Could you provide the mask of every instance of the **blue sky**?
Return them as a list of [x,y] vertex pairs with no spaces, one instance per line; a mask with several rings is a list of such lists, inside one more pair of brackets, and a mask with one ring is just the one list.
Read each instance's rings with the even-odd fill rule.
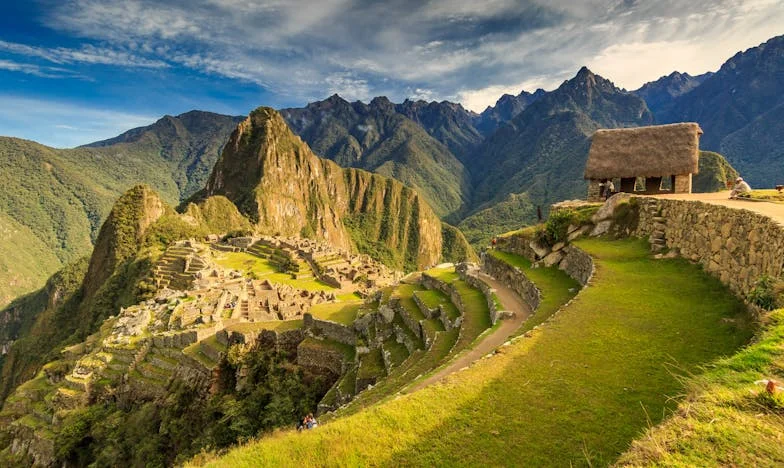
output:
[[196,109],[240,115],[260,105],[279,107],[296,106],[337,93],[351,100],[384,95],[397,102],[410,98],[457,101],[478,112],[502,95],[543,87],[551,90],[584,65],[630,90],[675,70],[696,74],[716,69],[730,56],[784,32],[784,11],[779,0],[662,0],[654,2],[631,0],[506,0],[396,1],[324,0],[313,2],[293,0],[0,0],[0,134],[31,139],[55,147],[69,147],[113,136],[132,127],[149,124],[161,116]]

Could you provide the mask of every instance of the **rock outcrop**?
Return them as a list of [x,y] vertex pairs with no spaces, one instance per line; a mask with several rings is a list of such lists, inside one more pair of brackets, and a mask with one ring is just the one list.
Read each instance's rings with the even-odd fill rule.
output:
[[298,136],[294,135],[280,115],[272,109],[263,107],[254,111],[234,131],[208,182],[202,197],[224,196],[233,202],[244,215],[248,216],[260,231],[277,235],[301,235],[324,240],[339,248],[354,249],[371,254],[391,266],[413,270],[438,263],[442,250],[442,224],[425,201],[413,190],[394,180],[361,170],[342,168],[331,161],[318,158]]

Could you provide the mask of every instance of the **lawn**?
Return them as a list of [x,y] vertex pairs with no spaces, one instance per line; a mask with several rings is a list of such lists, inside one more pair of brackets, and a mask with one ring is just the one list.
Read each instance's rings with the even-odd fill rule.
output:
[[684,260],[651,260],[646,242],[635,240],[608,241],[591,239],[577,242],[595,258],[597,270],[592,283],[553,320],[494,356],[448,378],[444,382],[334,420],[305,435],[283,430],[237,449],[214,463],[218,466],[385,465],[542,466],[605,465],[614,461],[645,428],[659,422],[673,410],[685,389],[683,376],[699,372],[700,366],[732,353],[749,339],[753,331],[743,305],[720,283]]
[[359,311],[363,304],[360,300],[353,302],[340,302],[316,304],[311,307],[310,312],[315,318],[332,321],[346,325],[351,325],[357,317]]
[[300,279],[295,279],[288,273],[280,273],[267,259],[263,259],[254,255],[242,252],[225,252],[219,254],[215,261],[220,266],[241,271],[247,274],[252,274],[259,279],[268,279],[271,283],[286,284],[296,288],[311,291],[335,291],[335,288],[327,284],[312,278]]
[[513,266],[517,267],[530,279],[534,282],[541,291],[542,299],[539,306],[514,335],[521,335],[547,320],[564,304],[576,295],[580,288],[580,284],[558,268],[552,267],[545,267],[531,268],[531,262],[526,258],[519,255],[489,249],[488,254],[493,256]]
[[720,361],[703,375],[696,376],[688,380],[689,397],[680,404],[677,414],[660,425],[653,428],[634,443],[632,449],[621,457],[621,464],[638,466],[658,464],[669,466],[784,466],[784,445],[781,438],[784,433],[784,393],[779,392],[777,397],[770,397],[759,382],[772,378],[781,381],[784,376],[784,308],[772,313],[768,320],[768,327],[756,342],[732,357]]

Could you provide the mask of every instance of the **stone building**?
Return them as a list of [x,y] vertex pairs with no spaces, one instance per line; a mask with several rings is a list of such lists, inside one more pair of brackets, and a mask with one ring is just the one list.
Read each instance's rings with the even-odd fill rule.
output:
[[603,201],[602,184],[610,179],[614,181],[615,191],[642,194],[677,193],[692,193],[692,175],[698,173],[699,151],[699,137],[703,132],[697,123],[678,123],[634,128],[612,129],[600,129],[593,135],[584,177],[589,180],[588,201]]

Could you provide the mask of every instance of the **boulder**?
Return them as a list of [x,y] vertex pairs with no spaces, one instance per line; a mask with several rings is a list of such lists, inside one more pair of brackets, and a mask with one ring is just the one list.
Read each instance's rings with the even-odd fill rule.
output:
[[559,252],[553,252],[543,258],[542,262],[548,267],[556,265],[563,259],[564,255],[562,252],[558,251]]
[[591,232],[590,236],[599,236],[604,235],[608,233],[613,224],[613,220],[605,220],[597,223]]
[[541,245],[535,241],[531,241],[528,246],[531,248],[538,258],[542,258],[546,256],[551,250],[546,246]]
[[617,193],[607,200],[592,217],[592,221],[597,224],[602,221],[608,220],[612,218],[614,212],[618,205],[629,200],[632,196],[627,193]]

